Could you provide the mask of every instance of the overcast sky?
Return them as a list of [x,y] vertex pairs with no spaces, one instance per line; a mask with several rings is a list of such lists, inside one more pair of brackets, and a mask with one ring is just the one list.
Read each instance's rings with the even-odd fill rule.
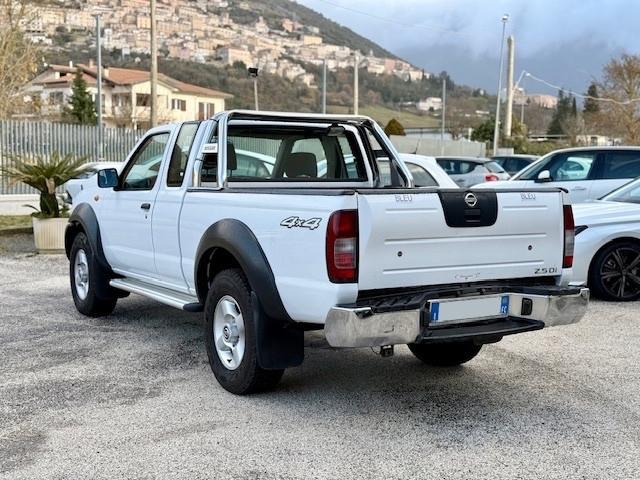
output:
[[[640,49],[640,0],[389,0],[385,1],[365,0],[298,0],[303,4],[373,40],[394,53],[431,72],[448,71],[457,82],[485,88],[495,93],[497,82],[502,13],[511,14],[506,33],[516,37],[516,78],[524,69],[552,83],[581,92],[585,91],[591,79],[600,76],[602,66],[613,56],[624,52],[635,53]],[[524,85],[529,92],[539,91],[550,92],[549,88],[527,78]]]

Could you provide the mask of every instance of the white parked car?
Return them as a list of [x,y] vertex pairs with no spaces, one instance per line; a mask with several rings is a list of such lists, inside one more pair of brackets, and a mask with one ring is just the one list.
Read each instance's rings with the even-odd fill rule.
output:
[[64,186],[66,195],[64,199],[66,203],[72,204],[75,197],[89,184],[89,179],[94,179],[90,181],[96,185],[96,175],[98,171],[102,169],[113,168],[120,170],[125,164],[121,162],[90,162],[84,165],[83,164],[82,172],[65,183]]
[[606,300],[627,301],[640,299],[640,178],[604,196],[603,200],[575,205],[574,211],[576,230],[576,237],[573,284],[580,285],[588,284],[594,295]]
[[[393,352],[393,345],[405,343],[418,359],[433,366],[455,366],[475,358],[483,344],[497,342],[505,336],[579,321],[586,311],[589,289],[569,286],[574,239],[573,214],[565,193],[558,189],[498,192],[415,186],[416,182],[430,183],[441,176],[428,159],[412,158],[407,166],[377,123],[367,117],[245,111],[230,111],[201,122],[185,122],[151,128],[133,149],[123,170],[105,169],[75,198],[64,241],[70,264],[71,293],[77,310],[88,316],[107,316],[128,292],[143,295],[172,307],[204,315],[204,338],[211,369],[222,387],[241,395],[275,386],[285,370],[304,361],[304,331],[323,330],[328,343],[334,348],[379,347],[386,356]],[[387,185],[378,163],[385,158],[390,171]],[[151,158],[161,158],[158,169],[149,167]]]
[[439,166],[462,188],[467,188],[480,183],[488,182],[507,181],[511,176],[505,171],[503,167],[493,160],[485,158],[463,157],[437,157],[436,160]]
[[[414,179],[414,186],[421,187],[459,188],[457,184],[447,174],[438,164],[435,157],[413,154],[400,153],[399,156],[412,174]],[[383,185],[391,185],[389,161],[386,159],[378,159],[377,163],[381,174]]]
[[598,199],[615,189],[640,176],[640,147],[586,147],[558,150],[548,154],[516,175],[510,180],[506,182],[495,182],[477,186],[483,188],[527,188],[537,186],[561,187],[569,191],[572,203],[578,203]]

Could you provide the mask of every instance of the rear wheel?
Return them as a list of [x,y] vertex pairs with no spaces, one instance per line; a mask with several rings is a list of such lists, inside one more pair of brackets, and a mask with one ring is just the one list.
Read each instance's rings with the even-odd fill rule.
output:
[[627,241],[613,243],[606,247],[597,254],[593,261],[590,273],[589,284],[595,296],[605,300],[616,301],[632,301],[640,298],[640,244]]
[[261,368],[258,363],[251,291],[244,274],[238,269],[227,269],[217,274],[209,291],[205,306],[205,340],[210,366],[220,385],[231,393],[242,395],[272,389],[280,380],[285,370],[266,370]]
[[420,360],[425,363],[432,366],[445,367],[457,366],[467,362],[474,358],[480,351],[483,345],[477,345],[472,342],[450,342],[452,343],[430,344],[408,344],[410,351]]
[[74,240],[70,252],[70,277],[71,289],[74,303],[78,311],[86,316],[97,317],[109,315],[115,308],[117,301],[117,296],[100,296],[97,291],[97,283],[106,281],[106,274],[95,259],[95,255],[85,233],[78,233]]

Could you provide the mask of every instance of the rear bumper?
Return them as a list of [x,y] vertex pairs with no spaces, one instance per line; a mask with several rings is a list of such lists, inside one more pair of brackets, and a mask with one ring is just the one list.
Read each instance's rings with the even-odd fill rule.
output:
[[[499,294],[510,297],[508,314],[499,317],[463,320],[459,323],[452,322],[445,325],[434,325],[430,320],[428,302],[418,306],[413,305],[408,309],[388,310],[380,311],[374,307],[361,305],[347,306],[337,306],[331,309],[325,322],[325,335],[329,344],[334,347],[360,347],[402,344],[472,340],[482,343],[496,341],[506,335],[541,329],[541,328],[576,323],[585,315],[589,300],[589,290],[585,288],[567,288],[560,290],[551,289],[547,292],[517,292],[504,291]],[[461,302],[478,299],[481,295],[477,295],[456,299]]]

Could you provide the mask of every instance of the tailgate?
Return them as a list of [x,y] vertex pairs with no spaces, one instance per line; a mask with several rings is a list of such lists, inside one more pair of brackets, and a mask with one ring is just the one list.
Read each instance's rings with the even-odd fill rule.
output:
[[359,248],[359,290],[365,290],[430,285],[441,285],[493,280],[553,276],[561,276],[564,240],[562,192],[552,190],[535,192],[446,190],[435,192],[415,193],[399,192],[358,193],[358,206],[360,231]]

